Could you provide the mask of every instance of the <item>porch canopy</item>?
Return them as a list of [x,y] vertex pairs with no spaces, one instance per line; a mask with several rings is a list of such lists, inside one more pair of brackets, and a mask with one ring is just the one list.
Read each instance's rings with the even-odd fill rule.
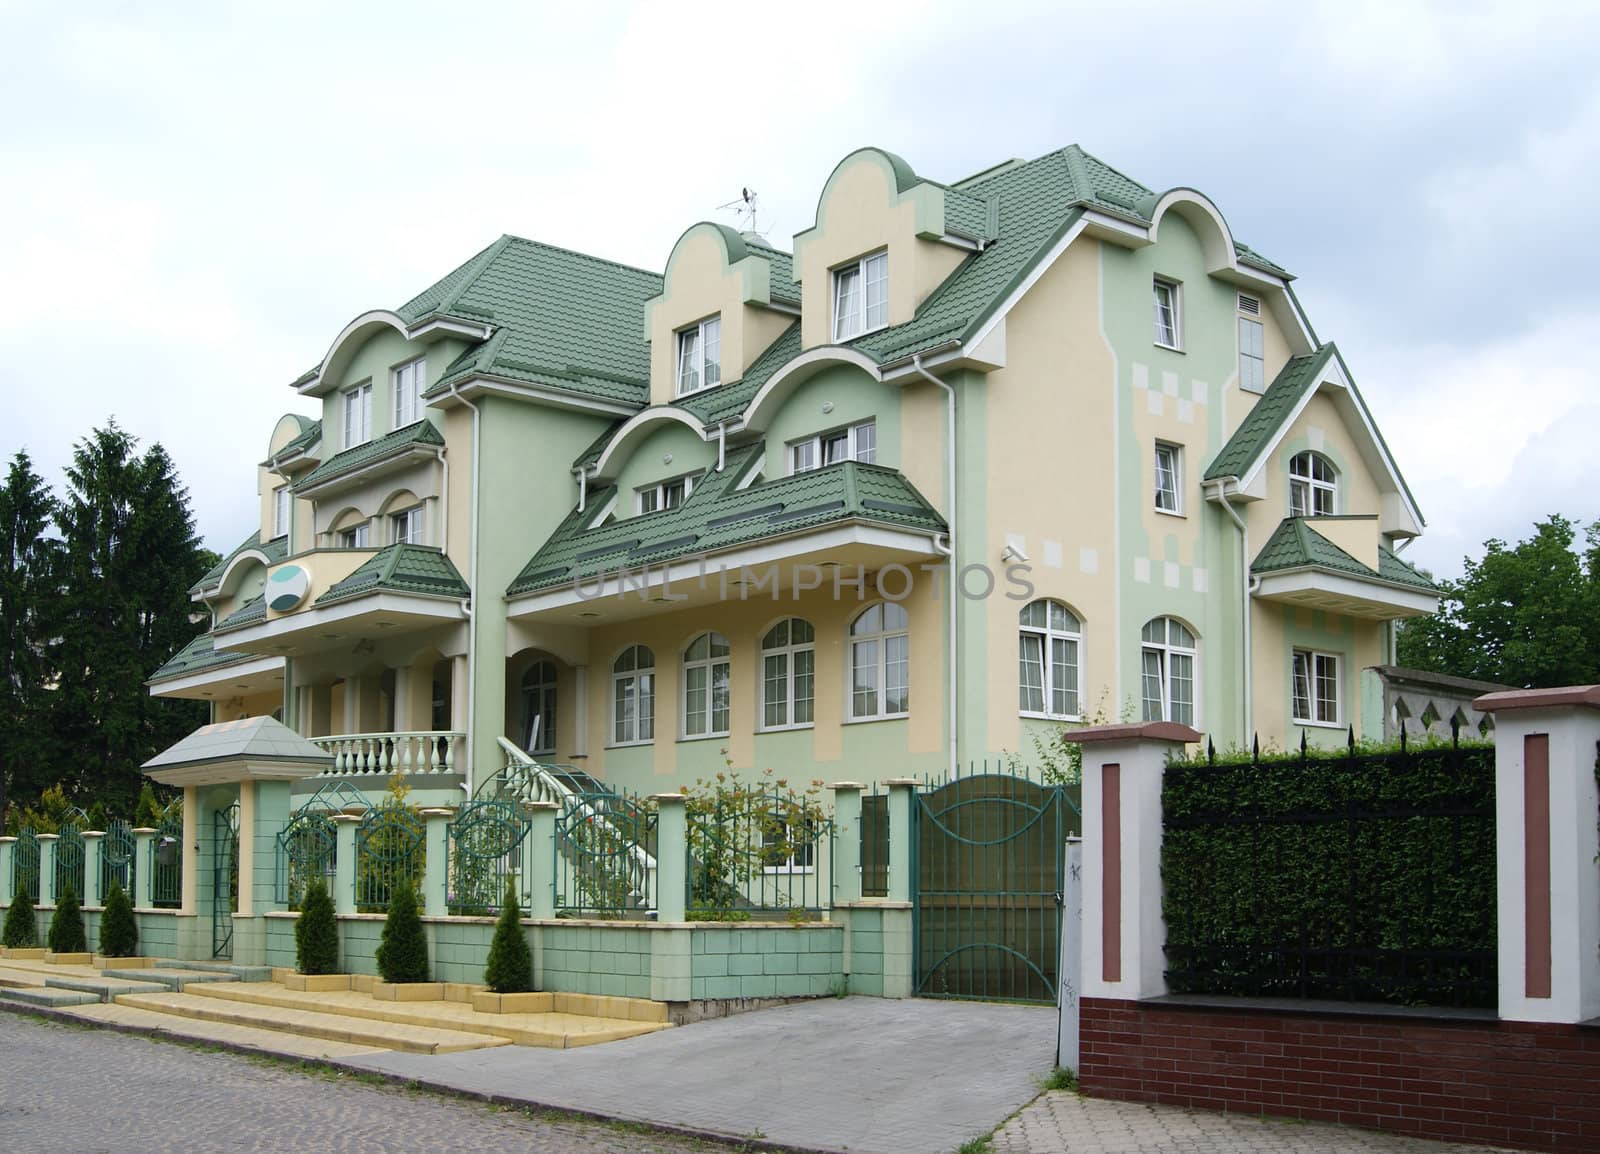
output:
[[175,787],[206,786],[254,781],[295,781],[331,769],[335,758],[271,717],[260,716],[203,726],[142,765],[143,773],[159,783]]

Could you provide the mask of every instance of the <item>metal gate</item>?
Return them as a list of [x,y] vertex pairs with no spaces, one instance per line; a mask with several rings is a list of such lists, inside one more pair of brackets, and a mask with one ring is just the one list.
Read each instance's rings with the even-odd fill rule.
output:
[[214,859],[212,905],[212,922],[213,958],[232,959],[233,915],[237,900],[238,884],[238,832],[239,806],[235,804],[214,813],[213,826]]
[[1061,938],[1065,838],[1068,831],[1068,803],[1063,787],[1042,785],[1018,776],[977,774],[918,795],[915,810],[913,963],[918,996],[1055,1003]]
[[99,899],[103,906],[111,891],[112,884],[116,883],[132,901],[135,895],[137,863],[135,850],[136,842],[131,822],[121,819],[113,819],[107,823],[106,835],[102,843],[101,872]]

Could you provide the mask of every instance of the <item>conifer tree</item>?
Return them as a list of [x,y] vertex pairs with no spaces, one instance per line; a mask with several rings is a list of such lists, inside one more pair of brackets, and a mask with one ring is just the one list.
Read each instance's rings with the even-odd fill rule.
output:
[[413,983],[428,982],[430,973],[426,939],[418,911],[416,894],[409,882],[401,880],[394,885],[376,957],[380,976],[388,983]]
[[503,994],[533,991],[533,968],[531,952],[521,921],[521,914],[514,884],[508,879],[500,913],[486,963],[485,982],[490,991]]
[[295,926],[296,955],[298,971],[304,975],[332,974],[338,972],[338,932],[333,901],[322,877],[316,877],[308,882],[300,906],[300,914]]
[[0,490],[0,715],[6,719],[6,739],[0,743],[0,814],[6,811],[8,798],[32,802],[52,779],[53,746],[48,711],[54,697],[46,687],[55,681],[46,653],[52,633],[53,585],[59,570],[60,543],[46,535],[55,512],[55,500],[25,451],[15,454]]
[[99,928],[99,954],[108,957],[132,957],[138,954],[138,933],[137,924],[128,895],[117,880],[113,879],[111,891],[107,897]]
[[51,922],[48,935],[48,949],[58,954],[86,953],[88,949],[85,928],[78,899],[72,887],[68,886],[59,898]]
[[33,900],[26,883],[18,886],[7,912],[3,927],[0,931],[0,944],[11,949],[22,949],[35,948],[37,941],[37,928]]

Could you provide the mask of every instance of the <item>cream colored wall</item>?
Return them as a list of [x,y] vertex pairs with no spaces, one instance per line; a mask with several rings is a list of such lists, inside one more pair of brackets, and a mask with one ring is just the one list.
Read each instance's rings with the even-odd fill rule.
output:
[[[1234,432],[1262,395],[1240,388],[1236,350],[1234,370],[1220,388],[1220,402],[1223,406],[1222,423],[1224,442]],[[1264,383],[1269,386],[1290,358],[1292,350],[1272,311],[1263,301],[1261,317],[1255,318],[1263,323]],[[1234,341],[1237,346],[1237,323],[1235,323]]]
[[213,716],[215,721],[221,722],[261,716],[270,716],[282,708],[282,692],[271,692],[225,698],[219,696],[226,691],[226,686],[218,688],[219,698],[213,702],[214,708]]
[[[1291,457],[1308,448],[1324,453],[1334,464],[1339,473],[1338,514],[1375,515],[1381,513],[1381,494],[1334,402],[1324,391],[1312,397],[1274,450],[1264,468],[1266,499],[1249,503],[1247,517],[1253,550],[1258,550],[1289,512],[1288,468]],[[1371,529],[1375,539],[1379,529],[1374,521]]]
[[[1036,597],[1053,597],[1069,605],[1085,623],[1080,659],[1080,695],[1084,712],[1116,719],[1117,616],[1114,506],[1110,496],[1115,463],[1114,360],[1098,324],[1100,288],[1099,242],[1085,238],[1073,243],[1007,318],[1008,367],[989,373],[986,382],[988,418],[988,536],[983,548],[995,570],[1009,533],[1025,539]],[[987,704],[990,748],[1021,750],[1024,743],[1018,704],[1018,613],[1023,603],[997,594],[978,605],[988,622]],[[1064,451],[1064,433],[1069,429],[1094,430],[1093,435],[1070,436],[1070,451]]]
[[446,443],[446,455],[450,464],[449,492],[443,497],[449,504],[448,530],[449,539],[445,544],[446,553],[462,575],[468,574],[471,533],[471,499],[473,436],[472,413],[465,405],[458,405],[444,412],[443,431]]
[[[377,549],[317,551],[295,558],[293,563],[306,571],[310,578],[309,590],[297,608],[284,614],[268,609],[269,620],[293,615],[306,609],[333,585],[347,577],[375,554]],[[277,571],[283,565],[274,565],[269,571],[268,576]]]
[[1329,517],[1308,519],[1306,525],[1370,568],[1376,570],[1379,560],[1378,548],[1379,544],[1378,521],[1377,516],[1357,516],[1353,517]]
[[[326,536],[351,523],[353,510],[356,522],[374,519],[389,510],[404,507],[395,503],[395,497],[405,491],[427,506],[425,521],[427,535],[424,544],[438,545],[439,509],[443,479],[443,465],[437,458],[423,458],[406,468],[386,473],[356,487],[341,490],[316,501],[313,517],[313,531],[325,545],[331,545]],[[375,544],[387,541],[387,527],[374,523],[372,539]],[[470,471],[467,480],[470,487]]]
[[[1362,670],[1384,662],[1380,622],[1348,617],[1297,606],[1254,602],[1252,608],[1253,725],[1265,744],[1276,741],[1276,735],[1290,735],[1285,747],[1298,745],[1298,736],[1303,730],[1312,745],[1337,746],[1345,744],[1351,726],[1359,738],[1364,730],[1363,701],[1360,680]],[[1337,727],[1294,725],[1291,714],[1290,660],[1295,647],[1335,653],[1341,657],[1340,680],[1343,715]]]
[[919,238],[918,233],[942,224],[942,190],[924,184],[901,195],[886,161],[873,152],[862,152],[847,160],[832,177],[819,204],[816,226],[794,237],[795,273],[801,284],[803,299],[802,340],[803,348],[832,343],[832,268],[885,248],[888,253],[888,313],[891,326],[912,320],[917,306],[964,260],[966,250]]

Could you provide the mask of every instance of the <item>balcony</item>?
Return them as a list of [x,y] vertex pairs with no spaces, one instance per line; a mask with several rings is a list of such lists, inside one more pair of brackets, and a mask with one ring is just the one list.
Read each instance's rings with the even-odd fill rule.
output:
[[462,731],[422,731],[334,735],[308,738],[311,742],[334,757],[334,764],[321,776],[344,776],[446,773],[456,773],[467,736]]
[[1284,519],[1251,565],[1255,599],[1382,621],[1432,614],[1437,610],[1439,591],[1431,581],[1396,556],[1380,539],[1376,517],[1318,517]]

